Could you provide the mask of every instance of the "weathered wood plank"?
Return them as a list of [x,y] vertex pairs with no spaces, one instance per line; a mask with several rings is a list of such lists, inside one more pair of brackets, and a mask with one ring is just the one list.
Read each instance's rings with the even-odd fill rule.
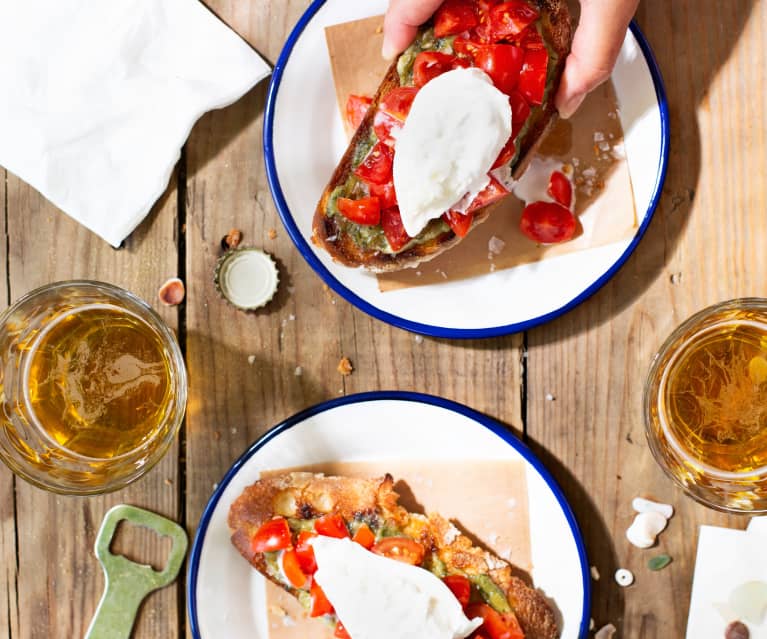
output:
[[[741,295],[766,295],[767,267],[761,241],[767,232],[766,209],[767,136],[764,74],[751,74],[754,60],[764,60],[767,34],[767,2],[739,2],[645,0],[638,17],[654,49],[665,77],[671,113],[671,161],[664,196],[648,233],[629,262],[601,292],[573,312],[529,334],[528,432],[552,467],[571,500],[586,536],[592,562],[602,575],[596,586],[593,615],[597,625],[614,622],[621,637],[684,637],[699,523],[744,526],[745,520],[724,516],[697,505],[676,489],[655,464],[644,441],[641,401],[644,381],[654,352],[674,327],[692,313],[712,303]],[[628,544],[624,534],[631,520],[631,498],[646,493],[675,504],[678,511],[656,549],[641,552]],[[629,567],[636,575],[636,586],[622,591],[612,579],[616,567]],[[675,560],[664,572],[652,573],[645,567],[648,558],[667,551]]]
[[[15,505],[15,478],[9,470],[0,463],[0,567],[0,628],[0,634],[6,633],[8,637],[14,637],[18,627],[18,608],[16,574],[17,563]],[[6,172],[0,167],[0,281],[5,289],[0,294],[0,311],[8,306],[6,257],[7,253],[6,204]]]
[[[140,482],[121,492],[101,498],[78,499],[53,496],[30,486],[19,479],[16,484],[19,572],[18,576],[19,620],[13,639],[45,636],[67,638],[83,636],[97,605],[104,585],[100,567],[92,552],[95,536],[105,511],[116,503],[129,503],[151,509],[174,519],[178,517],[177,450],[175,446],[162,463]],[[177,255],[175,246],[176,216],[175,189],[171,189],[147,220],[127,242],[124,250],[116,251],[58,211],[30,187],[13,176],[8,177],[8,231],[10,239],[10,291],[12,300],[40,285],[53,281],[77,278],[100,279],[120,285],[148,300],[171,326],[176,326],[177,310],[158,308],[157,289],[164,280],[176,273]],[[135,637],[170,637],[178,635],[179,612],[176,586],[153,595],[141,616]],[[160,552],[162,544],[147,534],[145,546],[134,549],[133,555],[150,560]]]

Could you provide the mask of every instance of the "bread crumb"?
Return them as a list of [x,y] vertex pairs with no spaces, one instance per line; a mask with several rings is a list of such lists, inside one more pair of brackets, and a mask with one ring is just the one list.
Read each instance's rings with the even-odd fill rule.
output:
[[545,397],[546,401],[547,401],[551,402],[556,401],[556,397],[552,394],[551,393],[547,393]]
[[375,32],[376,34],[380,34],[383,33],[383,27],[379,25],[376,29]]
[[247,357],[248,361],[248,364],[252,366],[255,363],[256,357],[255,355],[251,355]]
[[297,378],[298,377],[302,376],[303,372],[303,370],[301,366],[297,366],[295,369],[294,374]]
[[597,567],[592,565],[590,568],[591,578],[595,581],[599,581],[600,577],[600,574],[597,568]]
[[170,486],[173,484],[173,480],[169,478],[166,478],[164,481],[165,484],[169,486]]
[[271,240],[275,240],[277,237],[277,233],[276,229],[272,228],[270,228],[267,233],[268,238]]
[[488,243],[488,249],[491,255],[497,255],[501,253],[507,244],[501,239],[496,236],[492,236]]
[[343,376],[347,376],[351,375],[354,370],[352,363],[347,357],[343,357],[340,361],[337,368],[338,372]]
[[419,344],[423,343],[424,339],[423,336],[419,335],[415,335],[414,340],[417,344]]

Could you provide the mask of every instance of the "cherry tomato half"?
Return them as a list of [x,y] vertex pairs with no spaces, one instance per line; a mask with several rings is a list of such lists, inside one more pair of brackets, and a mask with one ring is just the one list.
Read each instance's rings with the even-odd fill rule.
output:
[[512,112],[512,122],[516,124],[524,123],[528,118],[531,112],[530,106],[529,105],[522,94],[517,91],[513,91],[510,95],[509,99]]
[[344,198],[338,198],[337,203],[338,210],[344,217],[353,222],[360,225],[379,225],[381,217],[381,210],[380,201],[375,197],[369,197],[355,200]]
[[519,76],[519,80],[518,87],[519,91],[531,105],[541,105],[543,101],[546,85],[549,58],[548,53],[545,49],[540,50],[530,50],[525,53],[523,62]]
[[363,523],[357,530],[353,537],[353,541],[368,549],[372,548],[375,543],[375,535],[367,525]]
[[417,88],[411,87],[400,87],[392,90],[382,99],[379,105],[379,109],[403,122],[406,120],[418,90]]
[[362,122],[372,102],[371,98],[366,96],[352,95],[348,96],[346,107],[346,118],[350,128],[356,131]]
[[349,538],[350,536],[348,529],[344,520],[340,515],[334,514],[326,514],[315,521],[314,526],[317,533],[325,536],[337,538]]
[[544,244],[551,244],[563,242],[572,239],[576,230],[577,224],[574,214],[569,210],[558,203],[536,202],[527,206],[523,212],[520,224],[520,229],[527,237],[536,242]]
[[272,552],[285,549],[291,546],[291,532],[286,519],[279,517],[268,521],[260,527],[252,539],[251,546],[253,552]]
[[525,636],[521,629],[515,616],[511,613],[503,616],[488,605],[483,603],[475,603],[466,607],[465,615],[470,619],[478,617],[483,618],[483,623],[478,632],[483,636],[485,635],[490,639],[525,639]]
[[311,602],[310,617],[316,617],[334,613],[334,608],[325,595],[322,589],[317,582],[313,580],[310,588]]
[[381,216],[381,224],[387,240],[392,250],[396,252],[399,251],[410,242],[412,238],[408,235],[403,226],[400,213],[399,208],[395,206],[383,210]]
[[413,76],[415,85],[419,88],[440,75],[456,68],[465,68],[469,66],[469,62],[462,58],[456,56],[438,52],[429,52],[420,52],[415,60],[413,68]]
[[387,537],[375,544],[371,549],[375,553],[405,563],[413,565],[420,565],[424,559],[425,551],[424,547],[416,541],[405,537]]
[[492,44],[479,47],[474,57],[476,65],[488,74],[497,88],[509,96],[516,87],[520,79],[520,72],[523,67],[524,51],[518,47],[508,44]]
[[465,237],[468,233],[472,225],[474,215],[468,212],[464,214],[457,211],[449,210],[442,217],[448,224],[455,235],[461,238]]
[[284,574],[290,583],[296,588],[302,588],[306,587],[308,581],[308,577],[303,571],[297,554],[294,549],[287,549],[282,554],[281,559],[282,569]]
[[499,4],[500,0],[476,0],[477,11],[477,15],[479,23],[471,32],[471,39],[487,44],[493,42],[492,26],[491,21],[491,10],[495,5]]
[[463,607],[467,606],[469,602],[471,593],[471,585],[469,579],[462,575],[449,575],[443,579],[444,582],[456,597]]
[[437,11],[434,16],[434,33],[436,37],[440,38],[464,32],[469,30],[477,26],[479,22],[476,10],[475,3],[471,0],[446,0]]
[[379,141],[391,147],[395,146],[395,140],[397,133],[402,129],[402,121],[387,113],[379,109],[374,116],[374,131]]
[[467,209],[467,213],[471,213],[482,207],[489,205],[504,198],[509,192],[499,181],[492,177],[491,176],[490,182],[486,188],[478,194]]
[[334,637],[341,639],[352,639],[348,632],[346,630],[341,621],[338,621],[335,627],[334,633]]
[[369,184],[386,184],[392,180],[392,172],[394,155],[390,147],[382,142],[378,142],[371,150],[361,164],[355,169],[354,174]]
[[538,11],[528,4],[520,0],[511,0],[497,5],[491,9],[490,14],[491,29],[493,35],[496,40],[500,40],[516,36],[538,19],[540,15]]
[[396,194],[393,182],[381,185],[375,184],[369,184],[369,189],[370,195],[379,199],[382,210],[398,206],[397,205],[397,201]]
[[562,172],[554,171],[551,176],[547,190],[548,195],[553,198],[556,202],[569,209],[572,203],[572,183]]
[[295,547],[296,555],[302,571],[308,575],[313,575],[317,569],[317,565],[314,553],[313,548],[309,542],[312,538],[316,538],[318,534],[308,531],[301,531],[298,536]]

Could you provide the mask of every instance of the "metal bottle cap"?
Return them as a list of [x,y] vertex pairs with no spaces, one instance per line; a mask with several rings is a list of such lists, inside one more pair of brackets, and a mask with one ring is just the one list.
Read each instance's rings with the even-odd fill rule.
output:
[[229,251],[219,259],[216,267],[215,278],[215,285],[220,294],[232,305],[241,310],[253,310],[263,307],[271,301],[279,285],[279,274],[276,264],[271,256],[259,249],[247,247],[243,247]]

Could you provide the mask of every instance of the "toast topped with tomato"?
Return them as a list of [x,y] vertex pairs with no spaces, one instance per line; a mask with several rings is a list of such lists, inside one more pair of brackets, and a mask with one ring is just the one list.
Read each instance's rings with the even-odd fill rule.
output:
[[[521,175],[531,154],[557,114],[553,102],[571,43],[572,27],[566,0],[447,0],[429,22],[421,28],[415,42],[390,67],[370,105],[353,95],[346,111],[363,117],[317,206],[313,224],[313,242],[327,251],[337,261],[351,267],[363,267],[376,272],[397,271],[432,259],[461,240],[471,229],[486,219],[491,207],[508,195],[510,179]],[[497,89],[508,96],[512,113],[511,136],[489,172],[490,183],[470,201],[432,220],[414,237],[409,237],[403,225],[392,176],[398,137],[419,90],[433,79],[452,70],[473,67],[484,71]]]
[[427,516],[411,513],[398,504],[399,496],[394,490],[394,480],[390,475],[376,479],[360,479],[294,472],[260,480],[246,489],[230,508],[228,521],[233,545],[260,573],[296,597],[312,617],[320,617],[336,626],[336,637],[348,637],[332,605],[315,579],[318,567],[313,548],[318,538],[350,539],[372,553],[418,567],[431,573],[429,579],[442,581],[458,600],[468,619],[482,619],[482,625],[471,634],[472,638],[497,639],[553,639],[559,635],[554,612],[544,596],[512,574],[512,567],[505,561],[475,546],[448,521],[436,514]]

